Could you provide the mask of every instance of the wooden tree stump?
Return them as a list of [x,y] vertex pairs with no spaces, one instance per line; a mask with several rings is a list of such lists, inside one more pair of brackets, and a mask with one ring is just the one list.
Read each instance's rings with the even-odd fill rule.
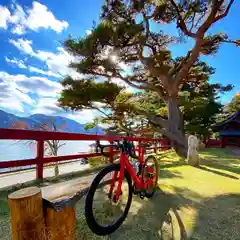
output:
[[45,240],[44,225],[43,209],[42,202],[42,196],[40,188],[36,187],[30,187],[28,188],[22,189],[13,193],[8,196],[8,202],[10,210],[12,236],[12,240]]
[[73,207],[67,207],[57,212],[54,209],[48,208],[45,209],[45,216],[46,232],[47,240],[57,240],[61,239],[68,240],[75,240],[76,238],[76,217],[75,208]]

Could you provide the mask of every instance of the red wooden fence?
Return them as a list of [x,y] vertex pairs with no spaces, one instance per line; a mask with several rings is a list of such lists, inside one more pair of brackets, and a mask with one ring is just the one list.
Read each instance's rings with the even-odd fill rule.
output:
[[208,139],[205,145],[206,148],[217,147],[221,147],[222,146],[221,141],[222,140],[212,139]]
[[[0,162],[0,169],[5,168],[17,167],[24,166],[36,165],[36,179],[43,179],[43,168],[44,164],[49,163],[65,161],[87,157],[100,156],[100,153],[86,153],[71,155],[59,156],[53,157],[55,156],[48,157],[44,156],[44,141],[49,140],[63,140],[67,141],[69,140],[74,141],[78,141],[82,140],[86,141],[92,141],[101,140],[108,141],[111,143],[115,140],[120,140],[123,138],[118,136],[97,135],[79,134],[71,133],[55,132],[37,131],[29,130],[7,129],[0,129],[0,140],[35,140],[37,143],[37,157],[34,159],[29,159],[10,161],[4,161]],[[127,137],[126,136],[127,140],[134,141],[138,142],[140,146],[140,143],[147,142],[152,142],[155,147],[145,148],[149,150],[153,148],[156,153],[156,143],[159,142],[163,145],[163,150],[166,150],[168,141],[164,139],[158,139],[135,137]],[[112,161],[114,155],[118,153],[118,151],[113,151],[113,149],[110,149],[110,161]],[[139,157],[143,157],[144,151],[143,147],[139,147],[138,149],[141,156]]]

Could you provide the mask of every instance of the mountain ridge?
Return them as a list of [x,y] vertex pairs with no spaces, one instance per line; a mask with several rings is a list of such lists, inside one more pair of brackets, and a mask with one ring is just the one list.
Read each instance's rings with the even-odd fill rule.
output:
[[[34,114],[27,117],[20,117],[14,114],[10,113],[7,112],[0,109],[0,128],[13,128],[14,124],[19,123],[25,123],[27,127],[28,128],[21,128],[23,129],[40,130],[40,127],[43,123],[46,124],[49,129],[52,129],[54,123],[58,132],[83,133],[86,134],[96,134],[96,129],[93,129],[85,130],[84,127],[85,124],[81,124],[72,119],[60,116],[51,116],[43,114]],[[103,132],[102,128],[98,127],[97,135],[98,134],[103,134]]]

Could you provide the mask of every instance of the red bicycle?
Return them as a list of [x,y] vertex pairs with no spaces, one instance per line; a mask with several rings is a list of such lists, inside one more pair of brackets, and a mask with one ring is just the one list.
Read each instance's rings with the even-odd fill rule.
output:
[[[85,209],[85,215],[87,223],[92,232],[98,235],[107,235],[112,233],[119,228],[125,219],[130,209],[133,194],[138,195],[142,200],[144,197],[151,198],[156,190],[158,178],[158,166],[156,158],[153,156],[148,156],[145,160],[137,156],[136,156],[133,144],[124,139],[123,139],[122,143],[117,142],[116,144],[108,145],[101,145],[98,141],[96,145],[97,149],[101,148],[101,153],[105,156],[107,156],[103,148],[110,147],[120,150],[120,163],[109,165],[101,170],[96,176],[93,181],[86,196]],[[137,171],[130,162],[129,156],[133,159],[137,159],[138,165]],[[113,216],[116,212],[118,217]],[[111,206],[114,210],[109,210]],[[103,190],[99,190],[102,186]]]

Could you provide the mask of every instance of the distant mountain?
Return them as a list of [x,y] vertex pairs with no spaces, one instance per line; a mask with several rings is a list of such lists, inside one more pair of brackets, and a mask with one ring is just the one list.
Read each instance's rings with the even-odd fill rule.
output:
[[[56,124],[57,131],[62,132],[79,133],[92,134],[96,134],[96,129],[90,129],[86,131],[84,128],[84,124],[81,124],[71,119],[65,118],[67,117],[53,116],[49,116],[42,114],[35,114],[28,117],[20,117],[13,114],[8,113],[2,110],[0,110],[0,128],[12,128],[13,125],[19,122],[25,122],[29,129],[38,130],[39,128],[43,123],[47,125],[51,128],[53,124],[52,123]],[[99,127],[98,130],[98,134],[103,134],[103,129]]]
[[33,126],[37,123],[36,122],[29,118],[20,117],[13,114],[8,113],[2,110],[0,110],[0,128],[10,128],[17,122],[24,122],[29,126]]

